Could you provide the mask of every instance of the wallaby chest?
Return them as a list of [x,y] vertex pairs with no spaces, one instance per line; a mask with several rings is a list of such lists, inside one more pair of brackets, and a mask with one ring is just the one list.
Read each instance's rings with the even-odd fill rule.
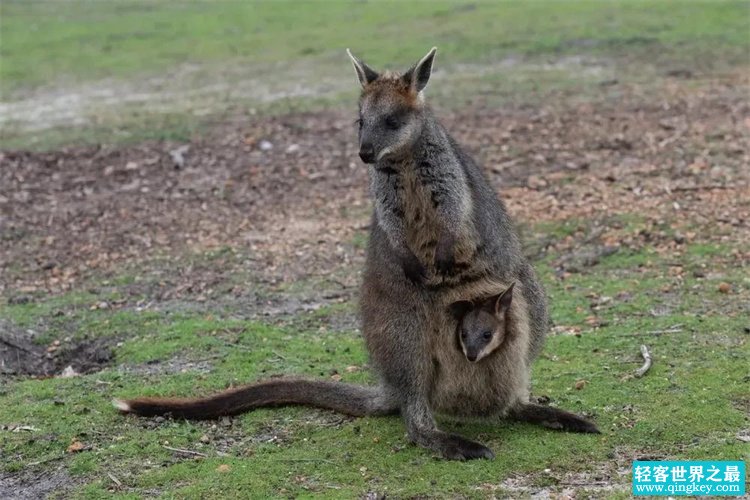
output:
[[403,187],[397,194],[398,198],[398,205],[401,211],[406,243],[414,254],[423,262],[432,262],[438,239],[442,230],[441,223],[438,213],[439,204],[430,184],[413,164],[408,164],[400,172],[400,180]]

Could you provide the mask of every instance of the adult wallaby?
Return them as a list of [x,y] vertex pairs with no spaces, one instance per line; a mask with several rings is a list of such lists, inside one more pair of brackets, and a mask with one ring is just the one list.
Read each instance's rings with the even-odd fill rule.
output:
[[[477,165],[462,150],[435,119],[422,94],[429,80],[436,50],[434,48],[406,73],[378,73],[350,54],[362,88],[359,104],[359,156],[368,165],[374,210],[361,295],[362,328],[365,342],[381,384],[371,387],[308,379],[279,379],[256,383],[200,399],[143,398],[114,402],[122,412],[144,415],[171,414],[176,417],[200,419],[240,413],[257,407],[296,404],[312,405],[355,415],[379,415],[400,412],[411,440],[450,459],[493,458],[493,452],[482,444],[439,430],[434,419],[436,413],[459,417],[509,417],[562,429],[583,432],[599,432],[591,422],[561,410],[528,403],[530,365],[541,349],[548,327],[546,297],[523,253],[507,212]],[[455,302],[491,296],[512,281],[516,283],[506,321],[515,334],[504,341],[502,353],[479,363],[469,363],[455,344],[456,320],[450,311]]]

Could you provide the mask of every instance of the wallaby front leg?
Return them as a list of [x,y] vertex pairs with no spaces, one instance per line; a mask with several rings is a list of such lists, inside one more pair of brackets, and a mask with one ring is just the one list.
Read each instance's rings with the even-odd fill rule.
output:
[[494,454],[491,449],[479,443],[467,439],[459,435],[445,432],[438,429],[433,416],[425,400],[417,399],[406,401],[402,408],[402,412],[408,435],[411,441],[421,446],[437,452],[444,458],[451,460],[468,460],[481,458],[494,459]]
[[417,285],[422,284],[425,280],[427,276],[427,272],[425,268],[419,260],[417,256],[407,248],[405,248],[401,257],[401,264],[405,275],[408,280]]

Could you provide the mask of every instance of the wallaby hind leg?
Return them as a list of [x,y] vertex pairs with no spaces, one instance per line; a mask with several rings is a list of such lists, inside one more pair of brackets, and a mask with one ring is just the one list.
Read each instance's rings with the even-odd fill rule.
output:
[[493,459],[495,456],[491,449],[477,442],[472,441],[456,434],[451,434],[438,429],[427,403],[414,400],[409,402],[401,409],[410,440],[419,445],[439,453],[442,457],[450,460]]
[[551,429],[585,433],[600,433],[596,425],[583,418],[569,412],[553,407],[527,403],[511,411],[509,417],[518,420],[538,424]]

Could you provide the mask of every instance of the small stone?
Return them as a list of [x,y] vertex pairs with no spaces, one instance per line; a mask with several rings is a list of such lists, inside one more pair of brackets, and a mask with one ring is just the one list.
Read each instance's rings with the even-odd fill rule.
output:
[[185,162],[185,156],[188,152],[191,146],[187,145],[182,145],[170,151],[169,152],[171,158],[175,169],[180,169],[184,166]]
[[288,146],[286,150],[286,153],[294,153],[299,151],[300,150],[300,146],[297,144],[292,144]]
[[263,151],[269,151],[273,148],[273,144],[269,141],[265,140],[261,140],[258,146],[260,150]]
[[199,439],[200,442],[206,444],[210,442],[210,439],[208,435],[204,434]]

